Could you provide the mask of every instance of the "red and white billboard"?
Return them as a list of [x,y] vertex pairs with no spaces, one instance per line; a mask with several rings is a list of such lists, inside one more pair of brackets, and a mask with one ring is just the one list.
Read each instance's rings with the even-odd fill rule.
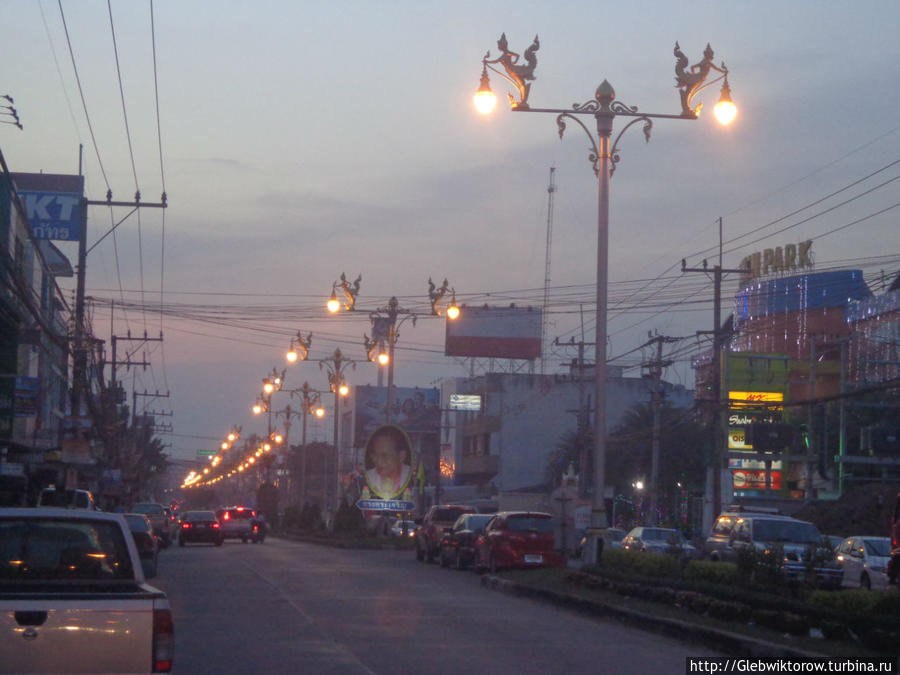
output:
[[445,355],[450,356],[519,359],[535,359],[541,357],[542,313],[540,308],[496,307],[485,306],[479,307],[462,306],[459,318],[446,321]]

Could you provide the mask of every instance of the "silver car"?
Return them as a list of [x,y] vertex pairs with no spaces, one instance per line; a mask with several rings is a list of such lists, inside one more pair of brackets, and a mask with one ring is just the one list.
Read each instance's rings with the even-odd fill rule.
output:
[[842,587],[847,588],[884,589],[888,588],[887,567],[891,550],[891,540],[887,537],[852,536],[843,540],[836,550],[837,560],[843,570]]

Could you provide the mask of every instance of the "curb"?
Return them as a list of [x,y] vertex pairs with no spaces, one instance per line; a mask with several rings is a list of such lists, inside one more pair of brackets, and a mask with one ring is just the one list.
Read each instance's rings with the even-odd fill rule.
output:
[[485,574],[481,579],[481,585],[491,590],[548,602],[557,606],[570,609],[596,617],[610,617],[641,629],[660,633],[683,641],[688,640],[706,645],[728,654],[753,657],[796,659],[822,657],[823,654],[797,649],[728,631],[694,624],[680,620],[659,617],[635,610],[614,606],[545,589],[532,587]]

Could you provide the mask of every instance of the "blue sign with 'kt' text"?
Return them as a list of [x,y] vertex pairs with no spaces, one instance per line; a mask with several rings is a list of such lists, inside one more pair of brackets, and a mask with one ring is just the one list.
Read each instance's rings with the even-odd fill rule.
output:
[[414,502],[402,500],[363,499],[357,501],[356,505],[359,509],[366,510],[401,511],[412,511],[416,508]]
[[35,238],[42,239],[78,241],[81,234],[83,214],[81,205],[84,191],[84,177],[76,175],[13,173],[17,194],[25,206],[27,219]]
[[81,210],[79,206],[81,199],[81,195],[76,193],[54,193],[19,191],[19,195],[25,202],[27,218],[36,239],[69,240],[77,241],[80,235],[81,227]]

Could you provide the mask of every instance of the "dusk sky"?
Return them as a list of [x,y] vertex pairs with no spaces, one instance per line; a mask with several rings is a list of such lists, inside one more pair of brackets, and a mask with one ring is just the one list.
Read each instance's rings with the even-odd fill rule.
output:
[[[361,334],[371,332],[367,311],[330,317],[323,306],[340,274],[362,279],[358,308],[375,310],[393,295],[422,318],[401,328],[394,377],[400,386],[437,386],[442,378],[467,375],[467,363],[443,356],[444,320],[428,317],[427,281],[448,279],[461,303],[536,306],[543,302],[549,168],[556,167],[548,338],[594,341],[597,185],[588,160],[588,138],[573,124],[560,141],[554,115],[510,113],[501,77],[491,77],[499,106],[485,118],[471,106],[486,50],[495,58],[502,32],[519,54],[539,35],[538,67],[529,100],[533,107],[566,108],[589,100],[605,77],[621,101],[647,113],[680,113],[673,52],[676,40],[693,65],[709,43],[726,66],[739,117],[730,127],[719,127],[711,113],[720,91],[716,84],[699,95],[705,106],[699,121],[656,119],[649,145],[637,125],[623,136],[611,190],[609,356],[631,376],[640,376],[649,331],[687,339],[667,347],[674,362],[665,379],[693,387],[690,359],[709,346],[695,331],[712,329],[712,281],[701,274],[680,274],[682,257],[693,267],[718,259],[718,217],[724,218],[724,267],[735,267],[751,252],[812,239],[816,269],[860,268],[876,294],[900,271],[900,40],[900,3],[889,1],[644,2],[260,2],[160,0],[149,1],[111,1],[76,1],[18,0],[0,2],[0,94],[13,96],[24,130],[0,124],[0,147],[12,172],[78,173],[78,144],[83,144],[87,197],[131,200],[137,186],[146,202],[158,202],[165,188],[169,209],[141,209],[91,252],[86,267],[94,334],[110,338],[110,301],[115,301],[115,334],[164,334],[164,342],[144,346],[152,368],[117,372],[129,390],[170,392],[170,398],[139,401],[139,410],[171,411],[174,433],[162,435],[174,457],[195,459],[198,449],[213,449],[232,426],[263,433],[266,423],[249,412],[267,372],[287,368],[286,387],[328,387],[318,362],[339,347],[359,365],[347,373],[350,384],[375,384],[376,366],[366,363]],[[90,207],[88,243],[93,245],[127,210]],[[283,354],[297,330],[314,335],[309,361],[288,367]],[[546,372],[559,372],[576,351],[549,345]],[[723,317],[739,281],[731,274],[723,291]],[[299,405],[284,392],[275,395],[275,409]],[[74,262],[75,245],[56,242]],[[74,279],[60,280],[70,299]],[[618,118],[613,138],[628,120]]]

